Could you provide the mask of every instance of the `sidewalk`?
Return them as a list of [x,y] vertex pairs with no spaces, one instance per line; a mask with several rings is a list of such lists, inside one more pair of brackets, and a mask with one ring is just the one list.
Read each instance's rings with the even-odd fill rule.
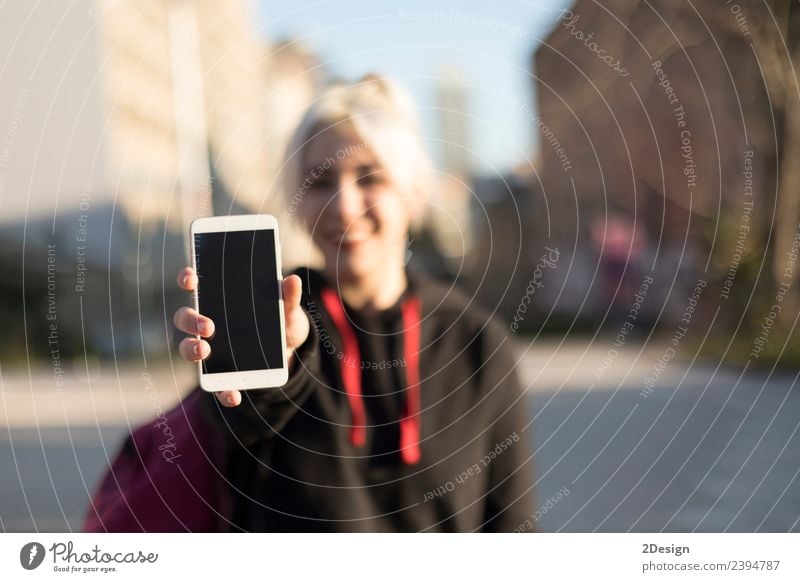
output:
[[[0,372],[0,427],[21,428],[38,427],[42,428],[112,426],[129,426],[138,424],[156,415],[159,407],[167,411],[196,384],[196,366],[176,359],[171,367],[167,361],[149,369],[128,364],[120,366],[119,372],[108,362],[91,378],[71,372],[65,374],[60,391],[51,369],[38,366],[30,375],[21,371]],[[590,343],[582,338],[564,342],[541,339],[530,345],[518,343],[513,344],[517,361],[517,372],[523,385],[534,394],[597,388],[642,390],[646,378],[654,373],[654,365],[664,350],[653,346],[641,351],[635,345],[617,350],[612,360],[608,351],[613,347],[605,339]],[[685,363],[673,360],[668,362],[658,379],[658,385],[669,386],[678,384],[685,371]],[[695,379],[701,376],[718,381],[735,381],[735,375],[725,368],[715,372],[706,366],[692,366],[692,375]]]
[[[541,514],[537,525],[544,531],[800,531],[800,421],[800,394],[794,375],[753,373],[669,360],[661,368],[650,392],[643,391],[645,379],[652,379],[664,347],[642,352],[630,347],[620,351],[598,378],[597,372],[609,350],[608,344],[573,341],[565,344],[539,341],[529,350],[520,345],[518,371],[529,392],[531,429],[525,431],[535,446],[536,491]],[[37,370],[34,375],[2,373],[0,381],[0,485],[0,529],[7,531],[63,531],[78,528],[91,492],[130,427],[157,416],[159,407],[168,408],[195,385],[195,367],[182,362],[148,371],[131,367],[117,371],[107,368],[92,380],[69,377],[58,394],[51,370]]]

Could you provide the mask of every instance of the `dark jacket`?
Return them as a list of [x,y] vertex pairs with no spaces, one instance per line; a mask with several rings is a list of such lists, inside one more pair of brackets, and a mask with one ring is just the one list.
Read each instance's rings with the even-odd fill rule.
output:
[[[310,338],[296,351],[298,363],[283,388],[245,391],[241,407],[221,408],[213,397],[196,389],[163,419],[160,427],[152,423],[136,430],[127,440],[93,500],[85,528],[90,531],[509,531],[519,528],[534,513],[530,411],[515,375],[515,361],[509,334],[457,290],[409,273],[409,288],[394,307],[369,317],[345,306],[319,272],[303,269],[303,305],[312,322]],[[165,456],[163,428],[169,424],[171,452]]]

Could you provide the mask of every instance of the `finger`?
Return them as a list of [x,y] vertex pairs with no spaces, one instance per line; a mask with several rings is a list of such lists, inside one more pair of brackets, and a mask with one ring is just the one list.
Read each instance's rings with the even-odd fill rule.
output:
[[193,362],[199,361],[208,357],[211,353],[210,345],[206,341],[187,337],[182,340],[179,345],[179,352],[181,356],[188,361]]
[[222,405],[228,407],[235,407],[241,404],[242,398],[241,393],[236,390],[230,390],[217,393],[216,392],[216,396]]
[[296,274],[284,278],[282,284],[283,291],[284,309],[287,314],[300,305],[302,294],[302,279]]
[[189,307],[181,307],[175,313],[173,320],[176,327],[185,333],[208,338],[214,335],[215,331],[215,326],[213,320],[205,316],[201,315],[195,310]]
[[177,279],[179,287],[186,291],[193,291],[197,287],[198,279],[195,270],[191,267],[185,267],[179,271]]
[[302,293],[302,282],[299,276],[295,275],[291,275],[283,281],[284,297],[284,313],[286,332],[287,347],[291,355],[292,350],[302,344],[308,336],[310,327],[307,316],[300,305]]

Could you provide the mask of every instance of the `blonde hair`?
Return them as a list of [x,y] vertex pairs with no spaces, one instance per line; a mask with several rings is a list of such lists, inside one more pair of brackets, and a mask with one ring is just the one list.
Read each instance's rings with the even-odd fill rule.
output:
[[304,176],[302,162],[303,153],[308,143],[317,135],[337,125],[350,123],[364,143],[374,154],[393,182],[409,200],[412,210],[412,226],[420,226],[426,201],[431,192],[434,177],[433,166],[424,147],[414,105],[410,95],[395,82],[376,74],[368,74],[353,84],[338,82],[331,85],[309,106],[289,141],[282,170],[281,182],[286,195],[294,204],[302,202]]

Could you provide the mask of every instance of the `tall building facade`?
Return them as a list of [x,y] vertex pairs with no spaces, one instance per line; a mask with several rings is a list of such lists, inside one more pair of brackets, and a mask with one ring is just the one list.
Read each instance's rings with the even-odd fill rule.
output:
[[[259,31],[255,4],[247,0],[81,0],[69,3],[30,3],[16,0],[3,5],[0,21],[0,52],[3,56],[0,99],[0,242],[0,261],[24,278],[26,288],[14,288],[15,297],[47,285],[47,256],[54,258],[62,335],[86,330],[88,350],[130,354],[148,347],[162,352],[172,332],[163,313],[186,300],[175,288],[174,274],[187,260],[188,223],[195,217],[233,212],[281,213],[284,203],[276,181],[289,132],[325,77],[313,56],[296,43],[270,43]],[[18,322],[20,330],[48,326],[38,296],[28,302]],[[287,241],[286,247],[297,252],[299,245]],[[79,340],[61,343],[80,347]]]

